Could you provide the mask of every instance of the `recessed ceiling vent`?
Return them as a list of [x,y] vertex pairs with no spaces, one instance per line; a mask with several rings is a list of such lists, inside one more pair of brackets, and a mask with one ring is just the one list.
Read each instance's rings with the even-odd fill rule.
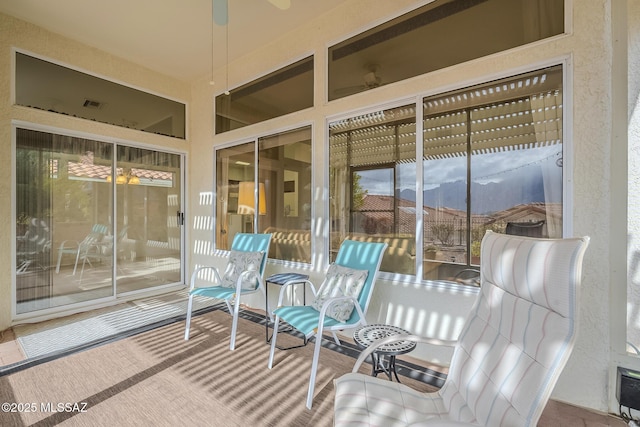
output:
[[93,100],[85,99],[84,103],[83,104],[84,107],[94,109],[98,109],[102,108],[103,104],[101,102]]

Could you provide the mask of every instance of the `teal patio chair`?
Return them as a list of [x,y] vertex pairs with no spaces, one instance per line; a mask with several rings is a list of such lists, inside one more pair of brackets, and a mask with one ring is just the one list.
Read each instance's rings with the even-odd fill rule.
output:
[[297,306],[282,306],[283,300],[287,288],[301,283],[286,284],[281,288],[278,303],[278,308],[274,310],[275,320],[268,365],[270,370],[273,365],[279,323],[281,319],[289,325],[303,334],[306,340],[315,335],[315,344],[306,405],[311,410],[322,337],[325,331],[331,332],[337,345],[341,345],[335,331],[356,328],[366,324],[365,316],[371,297],[383,255],[387,246],[385,243],[344,240],[340,248],[335,261],[328,267],[323,283],[317,291],[310,281],[303,282],[303,286],[309,285],[314,295],[314,300],[311,305]]
[[[230,342],[230,350],[234,350],[237,328],[240,300],[240,296],[261,291],[265,297],[264,272],[268,255],[271,238],[271,234],[237,233],[233,239],[230,256],[225,270],[221,276],[217,268],[212,266],[203,266],[196,268],[191,277],[186,319],[185,340],[189,340],[190,326],[194,296],[212,298],[224,300],[232,316],[232,328]],[[195,286],[199,273],[204,270],[209,270],[213,271],[214,286],[202,287]]]

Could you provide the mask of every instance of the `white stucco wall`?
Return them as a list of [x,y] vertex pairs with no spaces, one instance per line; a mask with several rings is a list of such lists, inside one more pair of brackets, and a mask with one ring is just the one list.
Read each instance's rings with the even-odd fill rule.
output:
[[11,242],[15,240],[12,218],[12,167],[12,120],[35,124],[87,136],[98,135],[100,140],[117,141],[130,141],[134,143],[166,148],[178,152],[187,152],[189,146],[188,141],[133,130],[24,107],[12,105],[14,48],[76,69],[173,99],[188,103],[190,95],[189,83],[182,82],[74,41],[70,40],[6,15],[0,13],[0,158],[4,159],[0,172],[0,215],[5,219],[0,226],[0,271],[0,331],[12,324],[12,277],[15,265]]
[[629,173],[628,184],[628,224],[629,246],[628,258],[629,262],[628,301],[629,341],[640,345],[640,194],[640,135],[640,2],[630,2],[629,9],[629,16],[634,18],[629,21],[629,55],[628,72],[629,76],[628,95],[628,143],[629,147],[628,168]]
[[[187,162],[188,220],[187,245],[189,271],[201,263],[224,265],[224,260],[212,254],[213,147],[235,141],[244,141],[290,128],[309,124],[313,125],[314,242],[317,254],[311,267],[300,267],[319,282],[326,260],[322,258],[328,226],[318,218],[327,218],[326,118],[403,99],[414,103],[419,97],[563,61],[567,66],[565,125],[565,142],[574,155],[563,163],[570,179],[565,196],[570,208],[564,217],[574,235],[589,235],[591,239],[584,266],[580,318],[580,331],[575,350],[553,394],[555,399],[603,411],[617,412],[611,382],[612,366],[628,361],[611,339],[625,324],[617,300],[626,288],[624,271],[622,281],[617,280],[620,246],[627,244],[616,237],[625,224],[613,203],[628,190],[612,170],[621,154],[626,156],[626,145],[613,144],[612,117],[615,103],[612,76],[612,3],[627,4],[624,0],[569,0],[569,34],[431,73],[329,103],[325,101],[326,48],[332,44],[425,2],[405,0],[348,0],[336,11],[323,16],[265,48],[229,65],[229,83],[231,88],[313,53],[316,73],[315,107],[214,137],[213,97],[225,88],[209,85],[209,75],[192,82],[190,86],[4,16],[0,17],[0,157],[11,159],[10,120],[16,119],[189,151]],[[181,141],[10,105],[12,45],[136,86],[189,101],[188,142]],[[376,288],[367,320],[394,323],[416,333],[454,338],[473,300],[473,293],[390,280],[380,280]],[[11,282],[12,258],[8,244],[0,246],[0,298],[0,330],[10,325]],[[630,77],[628,105],[636,106],[640,83],[636,76],[640,12],[638,2],[629,0],[630,49],[637,54],[629,60]],[[638,112],[629,112],[630,163],[636,165],[640,157]],[[635,193],[629,190],[630,241],[633,248],[640,245],[634,237],[638,228]],[[11,200],[10,169],[0,168],[0,199]],[[0,223],[0,241],[9,241],[13,233],[10,222]],[[289,266],[270,262],[266,273],[293,269]],[[0,217],[11,218],[10,203],[0,203]],[[632,189],[639,178],[630,166],[629,185]],[[257,297],[246,302],[263,308],[264,302]],[[225,70],[216,70],[216,80],[224,81]],[[431,357],[428,349],[421,349],[415,355]],[[447,354],[439,353],[434,358],[443,360]]]
[[[627,340],[640,349],[640,190],[640,132],[640,2],[634,1],[628,1],[628,36],[627,40],[628,52],[627,72],[628,76],[627,97],[627,117],[628,122],[627,133],[628,148],[627,213],[628,217],[627,240],[628,249],[625,258],[627,262],[627,278],[625,292],[621,292],[617,300],[619,306],[626,305],[626,310],[621,310],[620,316],[624,316],[624,319],[614,318],[612,324],[612,337],[617,341],[617,346],[613,346],[612,354],[610,388],[615,391],[616,384],[614,376],[617,365],[640,371],[640,357],[625,353]],[[617,403],[612,396],[611,401],[612,406]],[[628,326],[626,328],[619,326],[620,322]]]
[[[207,170],[212,162],[212,146],[269,134],[298,125],[312,123],[314,139],[314,218],[326,218],[326,118],[404,98],[415,103],[415,96],[435,93],[562,60],[566,61],[568,78],[565,88],[568,108],[565,112],[566,142],[574,156],[564,162],[570,181],[566,196],[572,210],[564,213],[573,235],[590,235],[591,244],[586,256],[580,315],[581,331],[573,354],[553,394],[555,399],[604,411],[609,410],[610,330],[610,230],[615,214],[611,207],[610,185],[612,91],[611,86],[611,3],[606,0],[573,1],[569,10],[570,34],[442,70],[329,103],[325,102],[326,47],[380,22],[383,18],[423,2],[401,1],[396,2],[356,0],[347,2],[334,13],[318,17],[315,22],[290,34],[285,39],[231,64],[229,70],[230,88],[239,85],[311,53],[315,53],[316,85],[316,104],[314,108],[210,138],[194,136],[193,150],[204,155],[191,158],[192,170]],[[419,333],[435,334],[443,337],[455,337],[473,299],[473,295],[414,284],[378,281],[368,317],[370,321],[390,322]],[[202,116],[213,117],[211,98],[225,88],[207,87],[209,79],[204,77],[201,82],[195,82],[193,88],[194,110],[202,110]],[[206,178],[198,177],[192,181],[192,209],[196,218],[211,215],[211,207],[198,205],[199,193],[212,190],[213,177],[210,173]],[[325,244],[326,224],[314,223],[314,246],[319,249]],[[209,242],[213,230],[194,230],[194,240]],[[318,270],[326,265],[319,258],[312,267],[311,276],[319,279]],[[207,258],[194,253],[193,265],[205,262]],[[271,264],[268,273],[292,268]],[[256,300],[248,303],[261,307],[264,302]],[[416,354],[427,358],[427,350],[422,350]],[[206,124],[206,133],[212,134],[212,129]]]

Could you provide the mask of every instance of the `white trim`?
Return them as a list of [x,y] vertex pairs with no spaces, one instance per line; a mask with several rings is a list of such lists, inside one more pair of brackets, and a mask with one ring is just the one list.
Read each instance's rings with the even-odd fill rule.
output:
[[[311,142],[311,181],[312,187],[314,180],[314,154],[315,136],[314,132],[315,124],[313,120],[307,120],[278,128],[275,128],[263,133],[256,133],[251,136],[223,143],[213,147],[212,186],[212,208],[214,220],[214,224],[217,223],[217,154],[219,150],[231,148],[244,144],[254,143],[254,179],[258,180],[259,172],[259,167],[258,163],[259,155],[259,139],[266,138],[288,132],[293,132],[308,127],[310,128]],[[298,265],[305,269],[312,262],[315,248],[314,240],[312,237],[311,242],[311,252],[312,260],[308,263],[296,262],[268,258],[268,262],[283,262],[289,265]],[[217,247],[216,230],[215,224],[212,231],[212,252],[226,251]],[[313,212],[315,201],[312,190],[311,197],[311,212]],[[311,225],[310,232],[313,233],[315,220],[311,214]],[[258,230],[258,217],[254,216],[254,230]]]
[[[70,315],[112,306],[144,297],[150,297],[169,293],[181,290],[185,288],[185,284],[170,284],[153,288],[121,294],[115,298],[112,296],[99,299],[86,301],[71,305],[66,305],[17,315],[12,317],[12,327],[21,324],[37,323],[45,321],[64,317]],[[30,316],[28,314],[36,314]]]
[[[423,127],[421,118],[423,109],[422,101],[425,97],[434,96],[503,79],[546,68],[561,65],[563,74],[562,84],[563,98],[562,126],[563,170],[562,186],[563,198],[563,236],[572,236],[573,226],[573,218],[571,214],[573,210],[573,144],[572,137],[573,115],[573,65],[571,54],[558,57],[550,58],[525,65],[511,68],[438,87],[417,93],[414,97],[404,97],[332,115],[325,116],[326,141],[324,141],[327,164],[322,166],[328,168],[330,163],[329,150],[329,127],[332,122],[343,120],[384,110],[408,105],[415,107],[416,127],[416,194],[422,194],[422,176],[423,172],[421,151],[418,151],[418,142],[421,148],[424,141],[420,137]],[[324,210],[326,222],[324,233],[325,237],[324,243],[327,253],[330,249],[330,213],[328,203]],[[424,285],[435,282],[423,279],[421,262],[417,260],[415,279]],[[329,183],[329,177],[327,172],[323,185],[328,197],[330,192]],[[422,235],[416,227],[417,244],[423,239]],[[382,276],[392,280],[385,273],[381,272]],[[397,275],[392,279],[398,282]],[[445,68],[435,72],[444,72]]]
[[[215,99],[226,91],[231,92],[245,85],[249,84],[267,76],[270,74],[278,72],[284,68],[304,59],[311,57],[314,66],[312,68],[314,76],[315,77],[315,50],[308,50],[303,53],[293,57],[286,61],[281,62],[274,66],[259,74],[254,74],[255,77],[248,80],[243,80],[233,85],[226,88],[223,88],[219,91],[214,91],[214,107],[215,105]],[[236,60],[225,66],[226,67],[232,67],[238,60],[237,58]],[[314,90],[315,88],[315,79],[314,80]],[[256,123],[263,123],[261,121]]]
[[[16,67],[17,69],[16,52],[66,68],[70,70],[78,72],[100,79],[151,95],[155,96],[184,105],[185,109],[184,126],[184,138],[167,135],[162,135],[172,139],[185,142],[189,140],[189,127],[190,119],[189,115],[190,109],[187,101],[145,88],[135,85],[78,67],[28,50],[17,47],[11,47],[11,71],[12,75],[11,86],[11,104],[16,106]],[[110,123],[95,120],[99,123],[103,123],[109,125],[146,133],[152,135],[156,135],[155,133],[133,128],[129,128]],[[78,119],[93,121],[93,120],[79,117]]]
[[15,126],[11,126],[11,157],[10,161],[11,173],[11,183],[10,194],[11,198],[10,202],[11,206],[11,222],[12,226],[10,226],[11,230],[10,253],[13,257],[10,261],[11,269],[11,284],[11,320],[15,319],[17,315],[17,273],[16,263],[17,259],[17,248],[16,244],[17,240],[16,230],[17,232],[16,221],[17,199],[16,184],[17,180],[16,175],[17,169],[16,160],[16,145],[17,131]]
[[[110,77],[61,61],[18,47],[12,47],[12,54],[15,73],[15,52],[20,53],[38,59],[58,65],[65,68],[85,74],[126,87],[163,98],[186,105],[187,105],[187,101],[145,88],[131,84],[121,80]],[[153,72],[159,75],[161,73]],[[138,64],[132,64],[138,66]]]
[[573,118],[573,70],[573,65],[572,56],[570,55],[561,60],[563,76],[563,110],[562,114],[563,120],[562,150],[563,160],[563,216],[563,237],[573,237],[573,224],[574,204],[573,199],[574,189],[573,185],[574,179],[573,173],[574,169]]
[[[22,322],[37,322],[97,308],[113,305],[122,301],[131,300],[133,296],[164,293],[166,289],[180,289],[184,287],[187,267],[186,262],[187,242],[186,227],[182,225],[181,234],[180,262],[182,263],[179,282],[158,285],[153,287],[124,293],[117,293],[117,286],[116,263],[113,264],[112,287],[112,295],[100,298],[31,311],[24,313],[17,314],[17,278],[15,265],[11,270],[11,320],[13,325]],[[16,224],[16,209],[17,205],[16,182],[16,161],[17,128],[24,129],[72,137],[94,140],[98,142],[114,145],[112,156],[112,168],[116,166],[117,146],[122,145],[162,152],[179,156],[181,168],[181,205],[184,209],[186,218],[188,218],[185,201],[187,192],[186,169],[187,151],[174,149],[118,138],[95,134],[20,120],[12,119],[10,123],[11,129],[11,205],[11,224]],[[11,229],[11,252],[14,262],[16,258],[16,229],[14,225]],[[109,215],[114,219],[118,201],[114,198],[112,210]],[[113,181],[112,188],[116,186]]]
[[19,127],[42,132],[55,133],[65,136],[96,140],[96,141],[123,145],[127,145],[133,147],[165,152],[173,154],[184,155],[186,156],[189,152],[185,149],[178,149],[155,144],[139,142],[134,140],[81,131],[73,129],[54,126],[16,119],[11,119],[11,125],[15,127]]
[[394,10],[392,14],[386,15],[359,27],[355,28],[351,31],[347,33],[329,40],[325,44],[325,51],[328,51],[329,48],[356,36],[361,35],[365,32],[373,29],[378,26],[388,23],[406,14],[432,3],[437,0],[425,0],[421,3],[410,5]]

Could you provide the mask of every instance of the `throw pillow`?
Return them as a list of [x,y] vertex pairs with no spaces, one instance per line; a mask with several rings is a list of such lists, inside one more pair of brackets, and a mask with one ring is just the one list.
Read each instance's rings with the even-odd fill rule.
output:
[[[228,263],[222,278],[222,286],[226,287],[235,288],[239,277],[245,271],[252,270],[259,271],[263,259],[264,251],[252,252],[238,251],[232,250],[230,254]],[[247,277],[243,279],[241,286],[242,290],[254,290],[257,288],[258,284],[255,278]]]
[[[317,293],[312,305],[316,310],[320,311],[324,302],[329,298],[345,296],[351,296],[357,299],[364,285],[368,274],[368,270],[357,270],[335,264],[331,264],[327,270],[324,280]],[[332,304],[326,312],[327,316],[339,321],[344,322],[349,319],[355,307],[353,300],[344,300],[339,302]]]

